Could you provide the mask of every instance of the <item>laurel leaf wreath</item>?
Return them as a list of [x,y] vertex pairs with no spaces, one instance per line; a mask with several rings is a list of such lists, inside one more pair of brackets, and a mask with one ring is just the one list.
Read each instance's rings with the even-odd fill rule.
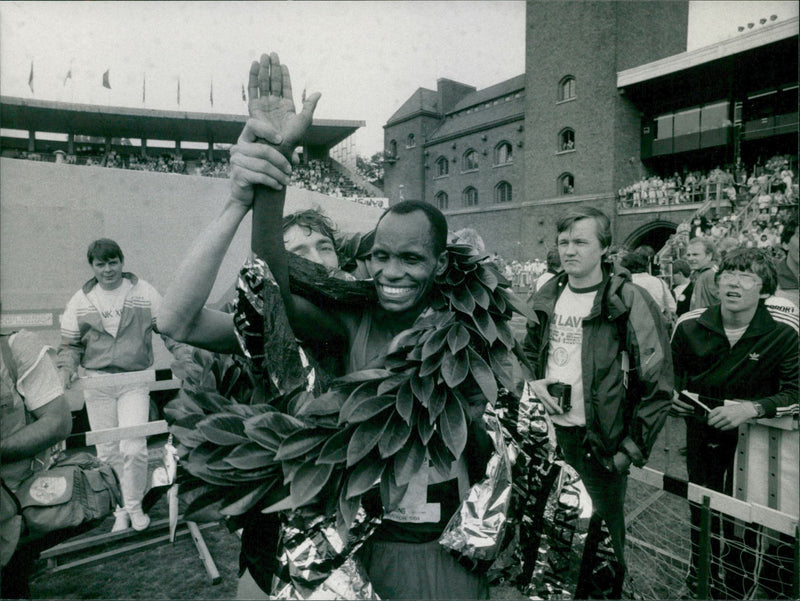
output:
[[336,512],[338,527],[347,531],[364,494],[378,486],[385,510],[392,511],[402,499],[411,478],[428,458],[434,467],[445,472],[466,447],[469,416],[480,415],[487,402],[494,405],[500,388],[513,389],[509,355],[520,351],[508,324],[514,311],[531,318],[528,309],[494,265],[467,245],[448,245],[449,267],[436,281],[431,306],[420,315],[411,328],[396,336],[382,360],[382,368],[358,371],[336,379],[322,395],[299,390],[266,404],[259,396],[258,378],[248,373],[235,358],[215,356],[205,351],[195,351],[193,361],[173,367],[184,384],[177,398],[168,404],[165,413],[178,446],[183,471],[181,493],[189,503],[185,513],[190,520],[211,520],[240,515],[255,508],[268,511],[297,508],[318,500],[327,512]]

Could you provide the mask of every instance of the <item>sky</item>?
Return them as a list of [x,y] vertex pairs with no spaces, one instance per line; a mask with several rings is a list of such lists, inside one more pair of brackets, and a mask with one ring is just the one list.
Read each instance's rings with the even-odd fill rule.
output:
[[[251,62],[265,51],[276,51],[290,70],[297,104],[302,90],[323,92],[316,118],[366,121],[354,139],[360,154],[369,155],[383,148],[383,124],[419,86],[434,89],[438,78],[447,77],[482,89],[525,71],[525,3],[521,1],[430,1],[418,2],[331,2],[34,2],[0,1],[0,91],[3,95],[110,106],[244,114],[247,108],[240,95]],[[691,2],[687,45],[690,50],[738,34],[737,27],[776,14],[781,20],[798,16],[796,1],[715,2]],[[104,71],[109,70],[110,91],[101,85]],[[28,86],[33,63],[33,93]],[[180,105],[176,103],[180,80]],[[210,102],[212,84],[214,104]]]

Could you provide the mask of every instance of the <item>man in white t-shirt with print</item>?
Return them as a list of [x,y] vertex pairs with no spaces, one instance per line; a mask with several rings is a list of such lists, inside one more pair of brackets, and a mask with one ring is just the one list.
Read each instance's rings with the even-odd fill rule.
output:
[[[124,256],[118,244],[111,239],[100,239],[91,243],[86,256],[95,275],[70,300],[62,317],[61,326],[62,341],[58,353],[58,366],[63,385],[67,389],[77,377],[81,365],[87,377],[148,369],[153,364],[152,333],[156,314],[161,302],[161,296],[151,285],[124,270]],[[114,466],[120,480],[124,506],[116,510],[112,532],[124,530],[131,526],[136,530],[145,530],[151,519],[143,512],[141,503],[147,486],[147,451],[146,438],[130,438],[117,442],[97,444],[97,456]],[[146,383],[86,388],[84,392],[88,418],[92,430],[132,426],[149,421],[149,389]],[[168,348],[174,352],[175,343],[165,338]]]
[[[658,307],[650,296],[630,282],[630,275],[624,268],[615,273],[613,265],[604,261],[611,243],[610,221],[603,212],[591,207],[578,207],[557,222],[557,245],[564,272],[547,282],[532,300],[538,323],[529,322],[523,348],[533,370],[532,390],[550,414],[555,427],[559,446],[566,460],[580,475],[592,500],[594,510],[607,524],[618,561],[616,582],[612,597],[620,597],[624,568],[624,502],[629,466],[644,464],[670,409],[673,383],[672,365],[668,336]],[[552,386],[558,383],[571,386],[571,408],[563,410]]]

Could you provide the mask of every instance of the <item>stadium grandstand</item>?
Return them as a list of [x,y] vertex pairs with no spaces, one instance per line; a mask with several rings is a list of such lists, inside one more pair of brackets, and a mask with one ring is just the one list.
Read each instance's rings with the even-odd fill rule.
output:
[[[440,78],[436,91],[420,87],[385,123],[385,191],[391,202],[419,198],[442,208],[454,228],[472,226],[481,233],[490,249],[509,261],[543,260],[551,244],[555,219],[573,203],[591,204],[613,215],[615,242],[631,249],[646,245],[661,250],[682,223],[727,218],[737,223],[737,234],[752,228],[752,219],[735,219],[756,197],[770,194],[768,212],[785,214],[797,208],[798,86],[798,19],[769,20],[720,43],[686,52],[688,2],[553,4],[528,1],[527,73],[481,90],[462,83]],[[761,181],[757,189],[750,180]]]
[[[86,105],[2,96],[0,100],[0,154],[4,157],[72,164],[221,177],[228,177],[227,148],[235,143],[246,119],[243,115],[197,113]],[[296,184],[334,196],[357,198],[382,197],[381,191],[363,180],[352,167],[332,159],[331,150],[347,141],[357,129],[364,126],[364,121],[316,119],[303,142]]]

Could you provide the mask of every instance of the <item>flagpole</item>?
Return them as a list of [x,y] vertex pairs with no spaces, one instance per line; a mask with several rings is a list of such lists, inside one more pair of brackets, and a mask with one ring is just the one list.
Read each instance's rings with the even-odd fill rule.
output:
[[102,85],[108,90],[106,94],[106,102],[107,106],[110,106],[110,96],[111,92],[110,75],[110,67],[103,73]]

